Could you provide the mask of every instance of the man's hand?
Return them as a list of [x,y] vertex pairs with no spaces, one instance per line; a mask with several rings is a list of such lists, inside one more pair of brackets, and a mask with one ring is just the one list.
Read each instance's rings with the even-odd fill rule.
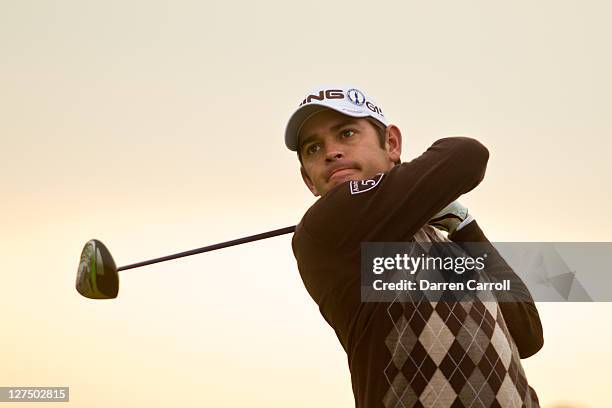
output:
[[453,201],[432,217],[429,224],[441,230],[446,231],[449,235],[451,234],[465,225],[469,224],[474,218],[468,213],[468,209],[457,201]]

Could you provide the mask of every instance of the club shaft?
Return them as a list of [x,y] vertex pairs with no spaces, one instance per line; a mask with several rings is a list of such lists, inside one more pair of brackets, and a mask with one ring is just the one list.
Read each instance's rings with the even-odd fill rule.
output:
[[262,233],[224,242],[203,247],[170,255],[136,263],[117,268],[117,271],[121,271],[140,267],[179,258],[216,250],[232,246],[269,238],[280,235],[291,233],[295,232],[295,226],[291,226]]

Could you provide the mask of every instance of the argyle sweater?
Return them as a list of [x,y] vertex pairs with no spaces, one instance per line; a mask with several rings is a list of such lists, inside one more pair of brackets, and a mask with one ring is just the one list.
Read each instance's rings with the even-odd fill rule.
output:
[[[541,328],[537,311],[533,303],[490,302],[489,293],[484,294],[485,302],[478,298],[468,302],[429,302],[423,298],[403,299],[399,297],[387,305],[387,313],[393,326],[384,340],[391,356],[383,371],[389,387],[383,398],[384,407],[539,407],[536,392],[529,386],[520,361],[520,353],[516,342],[522,345],[524,356],[534,352],[541,346]],[[451,238],[457,242],[480,242],[479,250],[486,248],[488,256],[486,274],[501,279],[510,279],[515,290],[519,292],[527,290],[524,285],[490,244],[474,220]],[[440,242],[446,240],[432,228],[425,225],[415,236],[415,240]],[[511,335],[510,327],[514,330],[516,339]]]
[[[417,159],[397,166],[387,173],[368,180],[344,183],[329,191],[308,210],[296,230],[292,243],[300,274],[307,290],[319,307],[321,314],[334,330],[347,355],[356,408],[396,407],[538,407],[537,394],[528,384],[520,359],[534,354],[543,344],[540,318],[533,302],[483,302],[478,299],[468,302],[431,302],[426,300],[405,298],[392,302],[365,303],[360,299],[360,242],[403,242],[417,240],[443,240],[426,222],[443,207],[476,186],[484,176],[488,152],[479,142],[466,138],[446,138],[438,141]],[[526,287],[491,246],[485,273],[512,280],[513,290],[521,291],[521,299],[530,298]],[[488,242],[475,221],[450,237],[454,242]]]

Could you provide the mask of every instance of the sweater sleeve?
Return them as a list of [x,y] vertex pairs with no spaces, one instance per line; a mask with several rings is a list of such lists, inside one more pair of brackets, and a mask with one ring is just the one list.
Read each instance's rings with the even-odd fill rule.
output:
[[[385,175],[372,180],[348,182],[335,187],[318,200],[304,216],[300,228],[319,240],[322,245],[340,250],[359,248],[359,243],[367,241],[408,241],[432,216],[449,203],[476,187],[483,180],[489,155],[488,149],[474,139],[463,137],[452,137],[438,140],[421,155],[413,160],[394,167]],[[374,186],[361,191],[352,187],[363,183],[370,183]]]
[[[510,280],[513,295],[519,301],[504,301],[498,303],[509,331],[517,346],[521,358],[526,358],[533,355],[542,348],[544,343],[542,327],[538,311],[528,289],[520,278],[507,263],[487,238],[476,222],[474,221],[449,236],[451,240],[459,244],[473,257],[482,256],[483,252],[487,254],[486,269],[487,273],[497,281]],[[479,245],[465,245],[468,243],[479,243]]]

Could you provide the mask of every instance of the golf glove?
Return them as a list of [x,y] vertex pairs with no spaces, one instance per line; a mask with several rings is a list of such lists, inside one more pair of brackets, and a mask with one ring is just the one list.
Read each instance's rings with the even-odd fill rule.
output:
[[432,217],[429,224],[441,230],[446,231],[449,235],[460,229],[475,219],[468,213],[468,209],[457,201],[453,201]]

